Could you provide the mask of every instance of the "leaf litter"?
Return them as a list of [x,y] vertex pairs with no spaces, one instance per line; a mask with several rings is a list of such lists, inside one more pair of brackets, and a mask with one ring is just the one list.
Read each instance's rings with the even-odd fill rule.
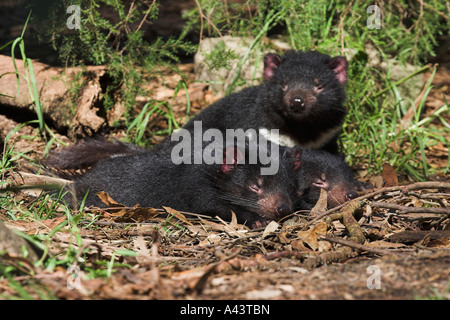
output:
[[[91,208],[84,211],[85,220],[79,222],[79,238],[73,233],[65,215],[39,221],[3,220],[8,228],[19,230],[30,235],[50,235],[56,226],[66,224],[48,238],[49,256],[61,258],[70,246],[79,254],[80,281],[82,289],[69,289],[67,285],[68,274],[58,266],[50,272],[38,267],[14,277],[26,286],[33,278],[60,299],[102,299],[107,298],[136,299],[290,299],[399,297],[413,298],[419,291],[429,295],[433,287],[448,296],[450,249],[450,182],[420,182],[411,185],[382,187],[331,210],[313,213],[298,212],[283,221],[269,223],[265,228],[251,229],[237,223],[234,213],[231,223],[215,218],[178,211],[167,207],[160,209],[134,207],[128,208],[116,203],[105,194],[100,195],[112,208],[102,209]],[[376,264],[383,271],[383,281],[394,286],[383,291],[370,291],[363,280],[368,277],[365,267]],[[108,277],[89,277],[85,270],[106,268],[96,261],[108,261],[116,264]],[[14,295],[13,291],[3,279],[0,288],[3,296]],[[346,277],[356,273],[358,277],[350,281],[354,287],[346,287]],[[390,270],[402,267],[404,279]],[[14,261],[14,257],[9,256],[6,262],[2,254],[2,263]],[[415,281],[408,281],[409,277],[414,277]],[[334,277],[327,278],[331,271]]]

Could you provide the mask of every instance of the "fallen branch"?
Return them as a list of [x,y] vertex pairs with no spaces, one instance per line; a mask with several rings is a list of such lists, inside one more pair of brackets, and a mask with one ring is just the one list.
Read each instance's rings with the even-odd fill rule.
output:
[[400,214],[413,213],[431,213],[444,214],[448,216],[450,215],[450,209],[443,208],[423,207],[410,207],[391,203],[379,202],[370,202],[369,204],[373,207],[400,210]]
[[321,235],[320,238],[329,242],[334,243],[340,244],[360,251],[365,251],[376,254],[382,255],[391,254],[397,254],[399,253],[394,253],[388,250],[384,250],[370,247],[353,241],[343,239],[332,237],[325,235]]
[[394,242],[406,243],[415,242],[419,241],[423,239],[428,235],[431,241],[443,238],[450,238],[450,230],[434,231],[432,230],[428,231],[424,231],[420,230],[418,231],[405,231],[394,234],[389,237],[389,241]]
[[[104,76],[107,68],[103,66],[87,66],[84,70],[80,67],[66,68],[53,67],[34,60],[32,61],[36,84],[36,88],[44,117],[51,119],[57,128],[68,129],[70,135],[87,133],[91,134],[97,132],[106,125],[107,120],[97,114],[99,110],[98,106],[103,98]],[[35,111],[33,106],[35,102],[29,94],[25,94],[27,86],[27,82],[23,77],[19,77],[21,93],[18,92],[16,75],[12,57],[0,55],[0,94],[0,104],[22,112]],[[76,97],[70,94],[71,85],[81,72],[82,85],[78,91],[80,96]],[[18,74],[25,74],[25,66],[22,60],[15,58]],[[123,108],[118,101],[109,114],[115,115],[114,110]],[[108,123],[119,118],[108,119]],[[75,109],[71,108],[74,103],[76,101]]]
[[351,258],[355,257],[358,252],[349,247],[343,246],[332,252],[326,252],[316,256],[311,256],[307,258],[304,262],[304,266],[308,269],[312,269],[321,265],[338,262],[344,262]]
[[[327,225],[330,225],[333,220],[341,220],[350,235],[349,241],[356,244],[361,245],[366,241],[365,237],[360,226],[353,215],[362,205],[363,201],[352,200],[345,205],[341,212],[328,217],[326,220]],[[336,249],[334,252],[328,252],[322,253],[316,256],[311,256],[304,261],[305,268],[313,268],[323,264],[327,264],[335,262],[343,262],[357,255],[357,252],[351,246],[345,246]]]
[[[359,201],[367,199],[383,193],[396,191],[400,191],[405,194],[408,194],[411,190],[424,189],[450,189],[450,183],[444,182],[430,181],[425,182],[419,182],[407,185],[396,186],[379,188],[376,190],[365,194],[352,200],[353,201]],[[344,203],[321,214],[316,217],[312,220],[305,224],[302,230],[306,230],[309,226],[313,224],[317,221],[339,210],[348,203]]]

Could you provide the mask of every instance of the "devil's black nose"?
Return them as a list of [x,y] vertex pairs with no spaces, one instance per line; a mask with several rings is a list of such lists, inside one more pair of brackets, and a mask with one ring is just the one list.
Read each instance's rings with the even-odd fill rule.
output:
[[282,216],[288,215],[288,214],[292,213],[292,211],[289,205],[284,203],[280,205],[279,205],[277,209],[277,213]]
[[350,191],[346,194],[346,201],[349,201],[358,197],[358,195],[356,191],[352,190]]
[[299,96],[294,96],[296,97],[293,97],[291,102],[293,107],[296,108],[303,108],[305,105],[304,99],[303,98]]

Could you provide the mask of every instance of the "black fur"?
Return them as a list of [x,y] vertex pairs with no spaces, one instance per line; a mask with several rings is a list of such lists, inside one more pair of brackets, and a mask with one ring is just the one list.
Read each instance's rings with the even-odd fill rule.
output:
[[[84,166],[96,165],[74,183],[80,199],[88,189],[87,205],[103,206],[94,193],[105,190],[115,201],[130,206],[137,205],[154,207],[169,206],[178,210],[220,216],[228,221],[233,210],[241,224],[245,222],[252,226],[259,226],[288,214],[294,209],[308,209],[317,201],[321,187],[329,191],[329,205],[334,206],[355,196],[352,186],[353,178],[351,171],[342,158],[323,151],[319,152],[298,147],[292,149],[282,148],[278,173],[272,176],[260,176],[261,164],[246,164],[229,166],[198,164],[186,164],[174,165],[169,156],[175,143],[168,137],[155,150],[145,151],[134,149],[128,153],[126,146],[120,145],[117,152],[109,152],[108,147],[96,149],[101,154],[82,157],[83,153],[89,153],[88,148],[79,147],[64,155],[72,166],[77,162]],[[332,57],[316,52],[291,51],[282,56],[271,54],[266,55],[264,73],[265,82],[258,86],[248,88],[219,100],[189,121],[183,128],[193,133],[195,121],[202,121],[202,130],[213,128],[225,133],[227,129],[279,129],[281,134],[286,135],[297,145],[326,150],[332,153],[338,153],[337,137],[346,113],[343,105],[345,98],[344,86],[347,78],[347,61],[341,57]]]
[[119,156],[135,154],[144,151],[138,147],[131,144],[118,141],[109,141],[101,137],[97,137],[95,138],[88,138],[74,145],[51,152],[48,157],[44,162],[45,165],[62,170],[82,170],[87,169],[101,160],[114,156]]

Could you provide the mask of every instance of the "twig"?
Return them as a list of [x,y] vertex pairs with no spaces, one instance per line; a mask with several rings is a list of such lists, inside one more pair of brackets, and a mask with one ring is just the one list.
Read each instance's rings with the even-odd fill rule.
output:
[[406,243],[411,242],[416,242],[428,237],[430,241],[436,240],[442,238],[446,238],[450,237],[450,230],[419,230],[417,231],[405,231],[399,232],[394,234],[389,237],[389,241],[394,242]]
[[[363,202],[364,201],[354,201],[354,200],[347,203],[341,212],[327,218],[327,225],[333,220],[340,219],[350,235],[350,240],[355,243],[362,245],[366,240],[364,235],[360,226],[354,217],[354,212],[360,208]],[[338,248],[332,252],[326,252],[319,255],[307,258],[304,262],[305,267],[309,268],[313,268],[323,264],[334,262],[343,262],[358,254],[348,246]]]
[[381,208],[393,209],[397,210],[401,210],[400,214],[413,213],[433,213],[444,214],[448,216],[450,215],[450,209],[443,208],[421,207],[410,207],[391,203],[379,202],[370,202],[370,205],[374,207]]
[[203,23],[203,19],[206,19],[207,21],[214,29],[218,34],[221,39],[225,42],[225,41],[222,34],[218,28],[215,25],[203,12],[201,6],[198,1],[199,0],[195,0],[195,2],[198,8],[200,16],[200,26],[199,43],[199,47],[202,40],[203,32],[203,27],[204,29]]
[[335,251],[331,252],[326,252],[316,256],[312,256],[306,259],[303,264],[308,269],[312,269],[318,266],[325,264],[336,262],[344,262],[353,257],[357,255],[357,252],[353,250],[349,246],[344,246],[339,248]]
[[141,29],[141,28],[143,24],[146,20],[152,8],[156,1],[157,0],[153,0],[153,1],[150,5],[148,10],[146,12],[137,29],[135,30],[138,31]]
[[337,238],[325,235],[319,235],[320,239],[328,241],[328,242],[340,244],[357,250],[370,252],[376,254],[384,255],[389,254],[393,254],[395,253],[388,251],[390,250],[384,250],[370,247],[353,241]]

